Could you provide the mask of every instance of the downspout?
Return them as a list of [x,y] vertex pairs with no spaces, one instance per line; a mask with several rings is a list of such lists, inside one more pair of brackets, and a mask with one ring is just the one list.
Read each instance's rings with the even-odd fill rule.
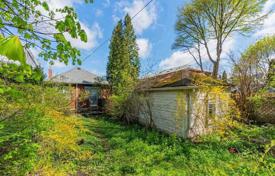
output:
[[78,111],[78,103],[77,90],[77,83],[75,86],[75,104],[76,114]]
[[190,130],[191,124],[190,125],[191,119],[191,111],[190,113],[191,109],[191,104],[190,99],[191,95],[189,94],[191,94],[188,90],[187,95],[187,131],[186,135],[188,138],[190,134]]

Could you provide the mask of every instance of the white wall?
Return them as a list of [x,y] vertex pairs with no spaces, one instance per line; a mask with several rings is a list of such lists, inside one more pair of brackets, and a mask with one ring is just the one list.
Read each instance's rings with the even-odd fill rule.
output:
[[[170,134],[176,134],[182,137],[187,137],[188,124],[187,105],[188,107],[187,97],[188,91],[186,90],[172,90],[174,91],[168,90],[170,91],[153,91],[149,93],[149,95],[151,103],[151,110],[154,123],[155,127],[160,130],[166,132]],[[144,123],[148,122],[147,116],[146,118],[142,112],[141,111],[140,116],[140,122],[144,124]]]
[[[177,134],[177,135],[185,138],[187,137],[191,138],[199,135],[204,134],[211,130],[216,126],[213,123],[216,118],[222,118],[228,109],[228,102],[222,100],[217,94],[212,95],[200,90],[196,89],[167,89],[165,90],[156,90],[147,92],[147,98],[150,102],[150,106],[152,118],[154,123],[155,127],[160,130],[166,132],[170,134]],[[141,110],[139,116],[139,121],[143,124],[148,125],[149,119],[148,115]],[[214,117],[209,117],[208,107],[209,103],[215,103],[215,108]]]

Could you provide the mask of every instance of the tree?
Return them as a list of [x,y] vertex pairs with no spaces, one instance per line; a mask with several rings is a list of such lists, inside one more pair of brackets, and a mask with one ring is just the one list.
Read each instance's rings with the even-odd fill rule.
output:
[[111,42],[109,48],[110,48],[109,57],[109,61],[107,67],[107,77],[112,87],[112,90],[115,95],[126,94],[132,91],[135,83],[138,79],[139,74],[140,70],[140,63],[138,53],[138,49],[136,41],[136,37],[131,20],[130,16],[127,14],[124,19],[124,23],[120,20],[114,30],[112,36]]
[[0,79],[19,82],[23,82],[40,83],[44,80],[45,76],[41,67],[33,68],[29,65],[27,64],[26,59],[25,51],[23,46],[20,40],[17,36],[10,36],[6,38],[0,35]]
[[109,55],[108,60],[109,58],[107,65],[107,79],[109,82],[113,90],[111,91],[116,91],[114,90],[117,84],[118,79],[117,81],[118,72],[120,68],[119,67],[121,57],[121,48],[119,47],[123,40],[122,31],[122,23],[123,22],[119,21],[113,31],[111,41],[109,46],[110,52],[109,50]]
[[243,53],[239,62],[236,66],[235,64],[235,72],[233,73],[239,73],[236,70],[242,70],[240,71],[248,70],[244,73],[253,80],[252,84],[254,92],[266,84],[267,84],[270,67],[272,65],[272,61],[275,53],[275,35],[271,36],[268,36],[263,38],[259,40],[254,44],[248,47],[248,49]]
[[[173,46],[176,49],[182,49],[191,53],[196,62],[203,71],[202,53],[202,46],[205,50],[206,56],[212,64],[213,69],[212,74],[213,78],[217,78],[219,70],[219,66],[224,42],[234,33],[248,34],[261,24],[266,15],[260,15],[260,13],[266,0],[192,0],[190,4],[185,5],[180,11],[176,25],[177,38]],[[210,43],[215,45],[215,52],[211,51]]]
[[130,84],[132,78],[131,75],[131,67],[129,54],[128,50],[128,46],[126,45],[126,41],[124,37],[123,26],[123,24],[121,20],[120,20],[114,30],[112,36],[111,42],[109,48],[110,48],[109,55],[109,60],[107,66],[107,78],[109,82],[111,85],[113,94],[118,95],[125,93],[126,88],[128,88]]
[[248,100],[256,93],[263,88],[270,85],[269,73],[268,70],[272,70],[272,68],[267,68],[272,64],[272,59],[275,53],[275,36],[269,36],[261,39],[254,44],[253,44],[242,54],[240,59],[231,59],[234,63],[233,72],[232,70],[233,75],[232,76],[233,82],[237,87],[237,103],[242,113],[242,117],[246,118],[251,115],[252,108]]
[[136,104],[135,105],[134,87],[138,79],[140,69],[140,65],[137,46],[135,33],[132,25],[130,16],[126,14],[124,23],[120,20],[114,30],[112,36],[111,42],[109,48],[110,48],[109,55],[109,60],[107,66],[107,78],[111,86],[112,90],[112,95],[109,99],[107,105],[107,112],[111,115],[127,122],[128,123],[135,121],[135,117],[132,111]]
[[227,75],[226,71],[223,71],[222,76],[222,80],[225,82],[227,82]]
[[[37,48],[41,51],[39,55],[47,61],[51,63],[55,60],[58,60],[67,64],[71,58],[73,64],[77,63],[81,64],[80,55],[80,51],[72,46],[65,36],[67,34],[73,38],[80,38],[82,41],[87,42],[87,36],[85,32],[81,27],[80,23],[77,18],[77,15],[72,7],[65,7],[61,9],[51,9],[46,1],[30,0],[0,0],[0,32],[5,36],[18,35],[20,40],[21,40],[26,48]],[[92,0],[85,0],[85,2],[92,2]]]
[[131,66],[131,73],[132,77],[136,82],[138,79],[138,78],[140,70],[140,62],[138,52],[138,47],[136,41],[136,37],[134,29],[132,23],[131,18],[128,14],[125,16],[124,23],[125,28],[124,31],[124,36],[127,47],[128,45],[128,50],[130,58]]
[[270,59],[269,66],[267,77],[267,86],[271,88],[275,88],[275,59],[272,59],[271,61]]

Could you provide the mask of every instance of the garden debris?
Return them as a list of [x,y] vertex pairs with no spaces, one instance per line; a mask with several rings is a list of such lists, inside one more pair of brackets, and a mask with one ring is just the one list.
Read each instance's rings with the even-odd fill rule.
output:
[[228,150],[230,153],[239,153],[239,150],[235,147],[229,147]]

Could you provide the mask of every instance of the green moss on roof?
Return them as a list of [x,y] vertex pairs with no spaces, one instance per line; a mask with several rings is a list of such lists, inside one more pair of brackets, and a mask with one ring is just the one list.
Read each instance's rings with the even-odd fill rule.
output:
[[138,85],[139,90],[140,89],[159,88],[164,87],[168,87],[174,83],[185,80],[190,80],[187,85],[183,85],[186,86],[191,86],[210,85],[224,85],[223,81],[217,80],[212,78],[208,72],[203,72],[199,70],[187,68],[184,69],[175,71],[163,74],[156,75],[151,77],[142,79]]

